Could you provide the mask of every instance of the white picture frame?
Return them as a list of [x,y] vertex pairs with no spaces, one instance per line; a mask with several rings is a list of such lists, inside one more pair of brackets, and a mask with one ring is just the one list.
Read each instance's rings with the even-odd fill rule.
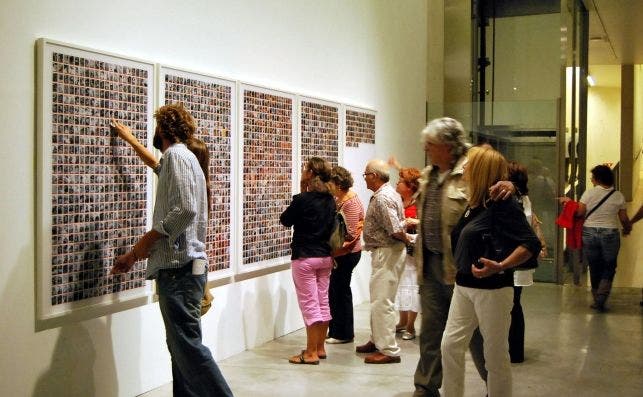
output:
[[[116,117],[131,118],[135,133],[145,137],[146,144],[151,148],[155,85],[155,72],[153,63],[43,38],[37,41],[37,127],[36,322],[36,329],[46,328],[67,320],[91,318],[148,303],[153,293],[151,281],[145,280],[145,262],[138,263],[132,272],[115,278],[108,274],[115,256],[125,251],[125,245],[149,228],[151,221],[152,174],[142,163],[134,165],[134,152],[109,131],[109,118]],[[135,215],[128,219],[120,219],[117,215],[126,213]],[[118,169],[113,173],[112,159]]]
[[[343,109],[340,103],[307,96],[298,96],[298,105],[299,113],[298,124],[299,146],[300,154],[299,158],[300,162],[304,162],[307,158],[315,156],[323,158],[335,165],[341,165],[343,158],[344,136],[343,132],[344,128],[344,123],[343,119],[344,115]],[[334,138],[335,142],[325,142],[330,138]],[[333,151],[336,153],[329,153]]]
[[[174,92],[173,101],[183,101],[197,121],[197,136],[205,141],[210,150],[210,176],[212,184],[212,198],[210,218],[208,228],[208,239],[226,233],[223,229],[227,223],[227,241],[206,241],[209,265],[208,280],[218,280],[228,278],[233,275],[238,251],[232,248],[237,246],[239,222],[236,216],[239,197],[237,180],[238,168],[237,148],[239,144],[237,114],[238,109],[237,98],[237,82],[206,74],[159,64],[158,73],[159,78],[158,101],[160,106],[166,104],[167,91],[169,84],[168,77],[171,77],[174,85],[178,84],[188,89],[181,92]],[[223,131],[220,136],[209,139],[203,135],[204,129],[219,131]],[[210,95],[224,95],[226,98],[206,98]],[[213,115],[215,108],[220,108],[221,112]],[[227,206],[227,211],[218,209]],[[210,245],[216,243],[216,248]],[[220,263],[222,259],[226,264]],[[221,172],[216,171],[221,168]]]
[[[236,273],[241,274],[290,264],[290,250],[291,230],[279,225],[279,216],[291,201],[293,193],[298,190],[299,166],[299,146],[297,130],[297,96],[291,93],[240,82],[238,95],[239,141],[238,151],[239,167],[239,175],[238,186],[240,197],[238,212],[240,223],[237,251],[241,253],[238,258]],[[244,109],[244,104],[248,100],[249,109]],[[270,108],[274,105],[279,109]],[[254,203],[257,207],[251,208]]]

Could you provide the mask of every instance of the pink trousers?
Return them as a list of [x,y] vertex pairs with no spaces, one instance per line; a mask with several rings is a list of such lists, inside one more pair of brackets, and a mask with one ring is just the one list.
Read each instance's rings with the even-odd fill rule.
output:
[[292,274],[300,309],[306,326],[309,326],[317,322],[325,322],[331,320],[328,298],[328,292],[330,276],[333,262],[332,257],[319,257],[315,258],[303,258],[292,260]]

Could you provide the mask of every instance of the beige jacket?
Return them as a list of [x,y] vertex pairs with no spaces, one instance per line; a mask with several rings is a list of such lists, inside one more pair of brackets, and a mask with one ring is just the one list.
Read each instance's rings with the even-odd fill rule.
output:
[[[443,257],[443,279],[439,281],[444,284],[451,285],[455,283],[456,268],[451,248],[451,232],[453,228],[457,223],[464,212],[468,203],[468,191],[465,183],[462,178],[463,174],[463,164],[466,160],[466,156],[462,156],[457,162],[451,172],[444,180],[441,193],[442,193],[441,213]],[[419,224],[414,253],[418,277],[418,284],[423,284],[423,245],[422,226]],[[419,188],[420,193],[417,204],[418,218],[421,222],[423,218],[423,211],[430,171],[432,170],[432,166],[428,166],[422,172]]]

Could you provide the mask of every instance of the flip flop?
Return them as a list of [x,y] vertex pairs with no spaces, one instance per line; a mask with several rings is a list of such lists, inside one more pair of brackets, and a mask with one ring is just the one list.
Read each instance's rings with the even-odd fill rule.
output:
[[[326,354],[322,355],[318,354],[319,359],[327,359],[327,355]],[[305,355],[306,350],[305,349],[301,351],[302,356],[304,353]]]
[[311,361],[305,361],[304,355],[303,353],[298,356],[293,357],[289,359],[289,362],[295,364],[300,364],[315,365],[319,365],[319,360]]

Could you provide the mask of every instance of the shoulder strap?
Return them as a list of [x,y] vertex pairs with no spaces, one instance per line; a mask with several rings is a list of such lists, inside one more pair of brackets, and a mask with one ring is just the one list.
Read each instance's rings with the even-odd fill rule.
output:
[[340,203],[338,203],[337,207],[337,211],[341,211],[345,202],[346,202],[353,198],[357,195],[353,190],[349,191]]
[[585,217],[585,219],[589,218],[589,216],[601,206],[615,191],[615,189],[612,189],[609,193],[604,196],[599,203],[590,210]]

